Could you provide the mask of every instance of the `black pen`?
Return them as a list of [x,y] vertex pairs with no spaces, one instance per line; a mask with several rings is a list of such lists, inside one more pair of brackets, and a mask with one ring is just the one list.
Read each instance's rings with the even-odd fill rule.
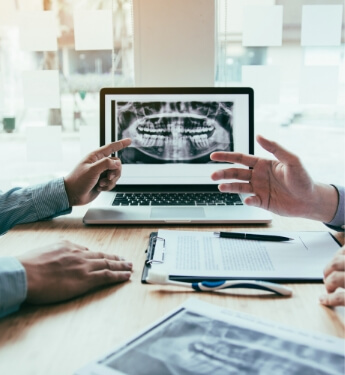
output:
[[257,234],[244,233],[230,232],[214,232],[214,236],[215,235],[222,238],[226,238],[241,239],[247,240],[268,241],[278,241],[276,242],[288,241],[293,240],[293,238],[285,237],[284,236]]

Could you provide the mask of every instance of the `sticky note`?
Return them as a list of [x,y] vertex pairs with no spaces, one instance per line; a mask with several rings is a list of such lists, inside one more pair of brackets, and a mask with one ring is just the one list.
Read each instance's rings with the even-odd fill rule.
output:
[[300,87],[300,103],[303,104],[336,105],[338,96],[339,72],[339,68],[335,66],[328,67],[322,66],[311,66],[301,68]]
[[[43,8],[44,1],[40,0],[16,0],[16,2],[18,5],[18,9],[21,11],[42,11],[44,10],[44,6]],[[12,1],[14,0],[9,0]]]
[[0,3],[0,29],[2,25],[3,26],[15,26],[17,22],[18,14],[15,1],[11,0],[1,0]]
[[26,128],[26,140],[27,160],[33,162],[60,162],[62,159],[62,131],[61,126],[53,125],[47,126],[31,126]]
[[256,66],[242,66],[242,85],[254,88],[254,103],[257,104],[279,103],[280,95],[280,72],[279,67],[275,66]]
[[29,71],[23,72],[22,76],[23,90],[24,102],[25,106],[29,107],[40,108],[60,108],[59,74],[58,70],[44,70],[40,71]]
[[229,33],[242,33],[243,29],[243,9],[245,6],[260,5],[275,5],[275,0],[243,0],[239,1],[219,1],[217,7],[218,5],[218,24],[219,32],[222,33],[226,32]]
[[283,10],[282,5],[277,5],[275,6],[245,6],[243,12],[243,37],[242,44],[247,47],[252,46],[256,47],[263,46],[280,46],[282,43]]
[[74,11],[74,23],[75,45],[75,50],[111,50],[113,47],[113,37],[112,14],[111,10],[93,10],[91,11],[79,10]]
[[51,11],[36,11],[34,12],[21,12],[19,20],[20,36],[20,45],[23,50],[32,51],[57,51],[57,22],[55,13]]
[[99,128],[95,126],[81,126],[79,130],[80,134],[80,148],[81,158],[85,157],[87,154],[95,150],[100,147],[99,134]]
[[304,5],[302,9],[302,18],[301,41],[301,46],[335,46],[341,44],[341,36],[343,5]]

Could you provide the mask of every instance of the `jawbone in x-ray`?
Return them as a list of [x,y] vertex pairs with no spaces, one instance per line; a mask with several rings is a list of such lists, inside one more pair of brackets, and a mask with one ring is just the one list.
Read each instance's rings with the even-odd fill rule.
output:
[[220,102],[210,101],[206,102],[194,101],[164,102],[159,101],[137,102],[117,102],[115,109],[118,131],[118,139],[129,137],[133,140],[130,147],[118,153],[123,163],[143,163],[147,164],[160,163],[210,163],[210,154],[215,151],[233,151],[233,102]]

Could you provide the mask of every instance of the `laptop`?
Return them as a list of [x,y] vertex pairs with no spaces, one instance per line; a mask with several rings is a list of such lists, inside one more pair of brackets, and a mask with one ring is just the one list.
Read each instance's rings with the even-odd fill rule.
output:
[[210,154],[215,151],[236,151],[254,154],[254,94],[252,88],[144,88],[103,88],[100,93],[100,146],[127,137],[132,139],[131,146],[117,153],[123,164],[121,177],[113,191],[101,193],[91,204],[83,220],[85,224],[205,224],[240,223],[271,223],[271,214],[263,209],[243,205],[244,196],[238,194],[220,193],[218,189],[219,182],[212,181],[210,176],[213,171],[236,165],[211,162]]

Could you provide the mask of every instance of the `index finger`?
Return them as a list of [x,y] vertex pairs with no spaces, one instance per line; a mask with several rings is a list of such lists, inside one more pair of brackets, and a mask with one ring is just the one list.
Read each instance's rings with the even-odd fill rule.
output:
[[113,142],[101,147],[97,150],[95,151],[99,159],[105,157],[109,156],[109,155],[129,146],[131,144],[131,140],[130,138],[126,138],[119,141]]
[[229,162],[241,164],[250,167],[254,167],[258,160],[258,157],[252,155],[248,155],[236,152],[215,152],[210,155],[211,160],[219,162]]

